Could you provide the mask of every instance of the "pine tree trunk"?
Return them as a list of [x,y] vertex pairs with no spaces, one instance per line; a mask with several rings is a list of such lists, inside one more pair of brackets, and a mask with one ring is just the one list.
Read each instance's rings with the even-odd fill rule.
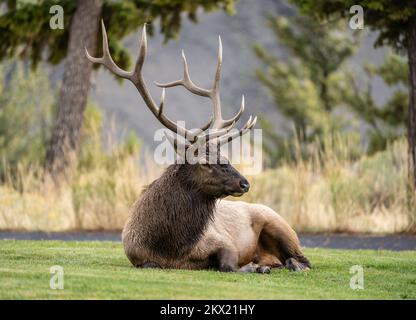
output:
[[408,130],[408,136],[409,152],[408,159],[409,177],[411,182],[413,186],[413,191],[416,191],[416,17],[412,17],[409,22],[408,43],[408,52],[409,74],[409,107]]
[[86,59],[84,47],[88,48],[89,52],[96,53],[97,41],[97,35],[102,8],[102,0],[77,0],[76,10],[73,16],[70,27],[68,49],[65,64],[65,69],[58,102],[58,111],[54,128],[52,134],[51,144],[46,156],[46,169],[55,181],[59,181],[63,177],[69,180],[72,168],[75,163],[74,158],[78,147],[80,132],[82,125],[86,103],[90,86],[90,78],[92,70],[92,64]]

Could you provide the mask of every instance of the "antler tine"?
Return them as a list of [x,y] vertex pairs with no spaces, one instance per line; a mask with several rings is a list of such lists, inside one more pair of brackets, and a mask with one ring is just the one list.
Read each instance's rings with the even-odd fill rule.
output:
[[206,131],[212,124],[214,120],[213,116],[211,116],[209,121],[198,130],[201,130],[201,132],[204,131]]
[[220,88],[221,69],[222,65],[222,43],[220,35],[218,38],[218,49],[217,66],[213,86],[211,92],[211,98],[213,103],[214,113],[214,119],[213,128],[218,130],[223,128],[226,126],[222,117],[222,113],[219,88]]
[[162,92],[161,96],[160,101],[158,112],[158,118],[162,115],[163,111],[165,96],[165,89],[163,89]]
[[224,135],[230,131],[233,127],[234,126],[229,126],[229,127],[221,129],[216,130],[212,130],[203,134],[198,136],[198,140],[202,140],[200,141],[206,142],[210,140]]
[[190,135],[189,133],[187,139],[191,141],[196,141],[197,137],[202,133],[208,129],[209,129],[211,125],[213,122],[213,116],[211,116],[209,121],[200,128],[196,129],[192,129],[188,131],[190,131]]
[[239,130],[235,132],[230,133],[219,138],[218,144],[221,146],[222,145],[230,142],[234,139],[245,134],[246,133],[254,127],[257,121],[257,117],[253,117],[255,118],[253,120],[251,115],[250,117],[244,126]]
[[222,37],[218,36],[218,42],[219,40],[218,49],[217,66],[215,75],[213,87],[213,91],[219,91],[219,87],[221,75],[222,61],[223,51],[221,38]]
[[147,52],[147,39],[146,24],[144,24],[143,27],[140,43],[139,52],[139,56],[136,62],[135,69],[136,76],[138,75],[136,74],[141,74]]
[[189,69],[184,51],[182,49],[182,56],[184,68],[184,71],[183,78],[172,82],[166,83],[153,82],[158,86],[164,88],[166,88],[178,86],[183,86],[189,91],[194,94],[199,95],[205,97],[210,97],[211,95],[211,91],[200,87],[194,84],[190,77],[189,73]]
[[235,122],[227,128],[220,129],[206,133],[203,135],[198,137],[197,142],[188,147],[187,152],[191,153],[198,149],[201,145],[205,144],[210,140],[218,138],[216,142],[218,146],[220,146],[231,141],[236,138],[243,135],[247,132],[253,128],[257,121],[257,116],[253,120],[251,115],[248,120],[244,126],[239,130],[230,134],[229,132],[234,126]]
[[123,70],[116,65],[111,56],[109,50],[108,40],[106,31],[103,20],[101,20],[102,30],[103,52],[103,56],[100,58],[92,57],[89,53],[86,47],[85,48],[84,46],[86,55],[89,61],[93,63],[99,63],[106,66],[110,71],[118,76],[129,80],[132,74],[133,73]]
[[231,127],[220,129],[214,130],[214,129],[201,135],[199,135],[197,141],[189,147],[190,152],[192,152],[199,148],[200,146],[205,144],[209,141],[220,137],[225,135],[226,134],[231,130],[233,126],[229,126]]
[[219,35],[218,39],[219,43],[218,50],[217,67],[213,87],[212,92],[212,96],[214,107],[214,116],[215,120],[214,121],[213,128],[218,129],[226,128],[230,130],[240,118],[245,108],[245,100],[243,94],[240,109],[236,115],[228,120],[224,120],[222,117],[222,112],[221,105],[219,87],[220,89],[220,81],[222,64],[223,52],[221,37]]
[[231,125],[234,123],[235,124],[240,118],[245,109],[245,100],[244,95],[242,95],[242,99],[240,107],[240,109],[235,116],[227,120],[223,120],[223,123],[224,127]]

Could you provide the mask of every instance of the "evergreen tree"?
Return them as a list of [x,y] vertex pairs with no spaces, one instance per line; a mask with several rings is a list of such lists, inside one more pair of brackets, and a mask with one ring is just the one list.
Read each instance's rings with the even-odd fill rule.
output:
[[[393,53],[389,53],[382,64],[378,66],[367,64],[363,67],[366,75],[366,81],[361,77],[357,77],[357,73],[347,69],[344,75],[344,79],[340,79],[338,86],[339,100],[357,115],[363,121],[367,124],[368,130],[367,130],[369,141],[368,151],[370,154],[386,148],[388,142],[392,141],[405,134],[405,125],[407,121],[408,113],[408,68],[406,59]],[[390,99],[382,105],[377,104],[375,97],[377,93],[373,91],[372,82],[376,76],[381,78],[385,84],[393,89]]]
[[46,73],[40,69],[35,72],[31,72],[20,62],[7,60],[7,67],[4,63],[0,65],[0,182],[4,179],[7,174],[14,174],[18,168],[18,166],[25,167],[32,165],[36,167],[44,159],[40,156],[45,153],[46,142],[48,142],[51,125],[51,117],[53,106],[53,93],[49,85],[49,80]]
[[408,123],[409,167],[409,177],[412,182],[414,188],[416,191],[416,8],[414,0],[404,0],[400,1],[394,0],[292,0],[290,1],[298,5],[301,11],[322,20],[331,19],[336,19],[340,17],[351,17],[350,8],[354,5],[360,5],[364,11],[364,26],[368,26],[373,30],[378,31],[378,38],[375,45],[381,45],[386,44],[391,46],[396,49],[406,51],[408,56],[409,76],[409,92]]
[[[305,16],[297,15],[289,18],[277,16],[269,19],[268,24],[275,34],[279,44],[283,47],[287,57],[282,56],[276,57],[259,46],[255,46],[255,53],[265,65],[265,69],[256,71],[257,78],[268,88],[279,111],[293,124],[297,138],[307,144],[324,133],[340,128],[341,122],[331,113],[337,104],[335,91],[336,85],[334,78],[344,62],[353,53],[357,43],[357,39],[335,22],[323,24]],[[274,145],[265,147],[275,160],[281,156],[294,153],[285,146],[285,138],[272,131],[272,127],[263,119],[263,125],[269,140],[274,141]]]
[[[46,168],[56,181],[63,175],[68,177],[73,163],[72,156],[78,148],[80,135],[90,83],[90,77],[93,66],[85,57],[84,46],[94,55],[101,32],[99,22],[103,18],[110,40],[109,46],[116,63],[123,68],[129,68],[130,61],[126,50],[119,45],[118,41],[145,23],[150,23],[149,30],[152,34],[152,21],[160,21],[160,30],[167,39],[174,37],[180,29],[182,12],[186,14],[193,21],[197,22],[197,12],[200,8],[209,11],[221,8],[229,12],[233,10],[234,0],[124,0],[40,0],[34,1],[0,0],[0,4],[6,8],[0,18],[0,59],[15,56],[29,58],[35,68],[46,54],[47,61],[55,65],[65,58],[65,71],[58,101],[58,109],[50,146],[47,153]],[[64,13],[64,29],[52,30],[49,25],[52,16],[49,11],[53,5],[61,5]]]

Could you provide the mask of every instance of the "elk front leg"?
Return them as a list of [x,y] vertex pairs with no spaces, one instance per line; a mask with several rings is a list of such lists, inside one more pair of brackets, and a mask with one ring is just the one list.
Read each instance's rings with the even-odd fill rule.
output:
[[276,255],[277,258],[291,271],[301,271],[310,269],[311,265],[308,259],[304,255],[301,249],[298,237],[294,231],[287,225],[282,224],[280,220],[271,220],[265,227],[260,236],[261,246],[268,251]]
[[258,273],[265,274],[270,273],[270,267],[253,263],[252,262],[240,268],[239,269],[238,262],[238,253],[236,250],[228,249],[219,249],[218,256],[219,270],[222,272],[235,272],[254,273]]
[[238,271],[238,255],[237,251],[230,248],[220,248],[217,254],[219,271],[224,272],[234,272]]
[[262,205],[260,208],[261,216],[257,216],[258,220],[259,221],[263,222],[263,229],[260,233],[260,242],[259,246],[261,250],[264,260],[268,260],[265,255],[265,252],[270,258],[270,254],[275,256],[279,262],[291,271],[299,271],[311,269],[311,264],[302,251],[298,237],[296,233],[283,218],[271,209]]

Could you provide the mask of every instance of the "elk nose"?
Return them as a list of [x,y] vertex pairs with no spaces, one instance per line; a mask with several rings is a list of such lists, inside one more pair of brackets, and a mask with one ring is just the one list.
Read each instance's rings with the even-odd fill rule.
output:
[[240,184],[240,186],[244,192],[248,192],[248,191],[250,187],[250,185],[248,181],[246,180],[241,180],[239,184]]

